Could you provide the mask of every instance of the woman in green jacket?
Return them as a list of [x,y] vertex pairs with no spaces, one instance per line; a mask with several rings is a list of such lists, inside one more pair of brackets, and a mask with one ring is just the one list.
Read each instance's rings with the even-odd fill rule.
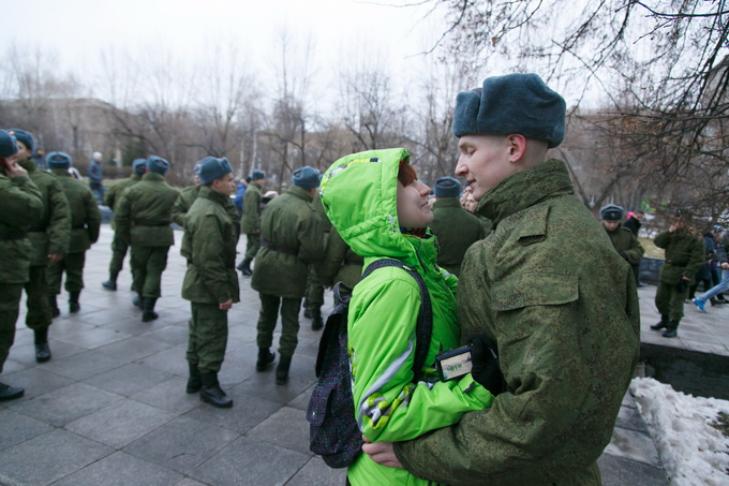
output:
[[[348,318],[348,349],[351,364],[355,417],[366,441],[404,441],[457,422],[465,412],[487,408],[493,399],[491,393],[475,381],[470,373],[458,379],[440,382],[434,367],[436,355],[458,346],[459,340],[455,294],[457,279],[437,266],[435,239],[427,228],[432,219],[432,213],[426,201],[431,188],[417,180],[415,171],[409,163],[409,152],[404,149],[388,149],[351,154],[335,162],[323,176],[321,197],[330,220],[345,242],[364,259],[364,268],[381,258],[397,258],[423,278],[430,294],[433,318],[432,336],[423,374],[426,378],[416,384],[412,383],[416,325],[420,307],[420,289],[415,279],[400,267],[384,267],[373,272],[355,287],[350,303]],[[381,466],[362,453],[348,469],[348,479],[352,485],[418,485],[429,483],[404,470]]]

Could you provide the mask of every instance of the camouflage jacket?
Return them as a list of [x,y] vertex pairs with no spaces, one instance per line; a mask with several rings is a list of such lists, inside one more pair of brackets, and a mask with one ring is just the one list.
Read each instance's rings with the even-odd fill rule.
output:
[[98,240],[100,230],[101,216],[96,199],[88,187],[71,176],[66,169],[53,169],[52,172],[56,177],[63,189],[69,205],[71,216],[71,234],[68,246],[68,253],[76,253],[85,252],[94,243]]
[[135,245],[154,247],[170,246],[174,244],[174,235],[171,227],[172,213],[172,207],[177,199],[179,192],[166,183],[163,176],[152,171],[144,175],[141,181],[126,190],[123,195],[115,215],[116,231],[123,240]]
[[606,231],[616,251],[631,265],[636,265],[640,263],[644,250],[637,238],[630,229],[620,226],[614,231]]
[[637,293],[630,266],[617,254],[600,224],[574,195],[567,170],[561,161],[551,160],[507,178],[481,198],[478,211],[493,222],[494,230],[488,237],[474,244],[466,254],[458,290],[459,315],[463,342],[482,334],[497,344],[500,366],[506,380],[506,390],[496,397],[489,411],[467,413],[458,424],[394,446],[397,455],[407,469],[421,477],[454,485],[600,485],[600,477],[596,461],[609,442],[621,402],[630,381],[639,350],[639,313]]
[[705,261],[704,245],[701,239],[685,229],[680,229],[673,232],[668,231],[657,235],[654,241],[655,245],[665,250],[665,263],[661,269],[660,278],[661,282],[673,285],[677,284],[681,281],[682,277],[686,277],[692,283],[696,274]]
[[[172,209],[172,222],[184,229],[186,216],[201,191],[201,186],[189,186],[180,191],[179,195]],[[236,244],[240,234],[240,224],[237,209],[232,201],[228,198],[223,198],[220,202],[234,223],[236,239]]]
[[260,187],[253,182],[248,185],[244,196],[243,209],[241,220],[241,232],[248,234],[257,234],[261,232],[261,213],[262,209],[261,204],[262,195]]
[[43,209],[43,202],[41,193],[28,176],[22,176],[9,178],[0,170],[0,199],[2,203],[2,209],[0,213],[0,283],[7,284],[21,284],[28,281],[32,247],[27,235],[27,231],[33,222],[41,216]]

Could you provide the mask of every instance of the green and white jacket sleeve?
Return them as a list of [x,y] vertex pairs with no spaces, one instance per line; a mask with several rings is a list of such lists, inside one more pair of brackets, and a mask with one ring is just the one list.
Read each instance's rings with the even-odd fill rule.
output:
[[[412,439],[432,430],[453,424],[466,412],[488,408],[493,399],[491,393],[467,375],[458,380],[430,383],[422,381],[417,384],[412,383],[416,335],[416,322],[420,307],[420,292],[416,282],[405,273],[392,279],[392,273],[380,270],[381,274],[374,274],[356,287],[350,305],[348,320],[348,345],[352,368],[355,415],[361,431],[371,441],[400,441]],[[432,348],[427,363],[431,366],[435,352]]]

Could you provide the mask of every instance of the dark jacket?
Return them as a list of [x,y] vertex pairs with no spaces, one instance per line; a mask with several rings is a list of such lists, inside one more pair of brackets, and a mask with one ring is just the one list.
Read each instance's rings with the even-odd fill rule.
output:
[[705,259],[704,249],[702,241],[685,228],[681,228],[672,232],[667,231],[658,235],[654,240],[656,246],[665,250],[665,261],[660,273],[660,281],[667,284],[678,285],[684,276],[690,283],[694,283],[694,278]]
[[7,284],[21,284],[28,281],[32,247],[27,235],[28,230],[35,220],[39,219],[43,211],[43,202],[41,193],[28,176],[22,176],[10,178],[6,176],[0,170],[0,199],[2,203],[0,214],[0,283]]
[[430,226],[432,233],[437,237],[438,253],[437,264],[457,276],[460,275],[460,269],[463,258],[467,250],[472,244],[486,236],[486,232],[484,226],[478,218],[462,208],[457,198],[445,198],[436,200],[433,207],[434,220]]
[[162,175],[152,172],[144,174],[141,181],[127,189],[122,197],[115,215],[116,231],[121,238],[131,244],[150,247],[159,247],[170,246],[174,244],[174,234],[170,225],[172,220],[172,208],[179,195],[178,191],[167,184]]
[[94,243],[98,240],[101,220],[101,215],[95,198],[87,186],[74,178],[64,169],[53,169],[52,171],[61,185],[68,201],[71,215],[71,234],[67,253],[76,253],[85,252]]

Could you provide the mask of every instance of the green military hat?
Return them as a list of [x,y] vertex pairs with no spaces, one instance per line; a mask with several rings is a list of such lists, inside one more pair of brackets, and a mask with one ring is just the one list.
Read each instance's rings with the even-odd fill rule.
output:
[[625,212],[623,207],[613,204],[609,204],[600,209],[601,219],[608,221],[621,221],[623,218]]

